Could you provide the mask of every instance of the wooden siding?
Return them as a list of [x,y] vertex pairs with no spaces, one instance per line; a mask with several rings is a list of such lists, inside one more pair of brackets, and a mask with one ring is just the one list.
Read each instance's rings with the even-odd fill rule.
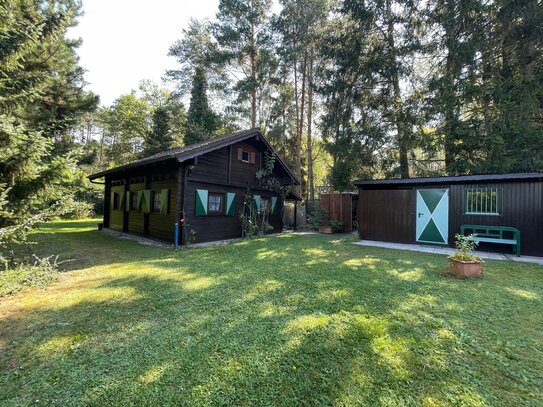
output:
[[[128,215],[128,233],[139,235],[143,235],[144,229],[144,213],[131,208]],[[144,190],[144,183],[135,183],[129,185],[129,192],[137,194],[137,190],[138,191]]]
[[[113,209],[113,202],[110,202],[110,209],[109,228],[118,231],[123,232],[123,210],[119,209]],[[117,186],[112,186],[111,191],[120,195],[124,193],[124,185]]]
[[[232,186],[195,182],[189,179],[187,183],[185,198],[185,207],[186,221],[189,225],[189,229],[196,231],[196,242],[204,242],[241,237],[242,233],[240,218],[240,213],[243,207],[243,202],[246,189]],[[218,215],[196,216],[195,212],[196,202],[196,189],[203,189],[213,192],[225,193],[230,192],[236,194],[235,199],[235,216]],[[269,216],[269,223],[274,227],[269,233],[276,233],[282,231],[281,215]],[[272,196],[277,196],[272,193],[264,191],[252,191],[255,193],[261,195],[262,198],[268,198]],[[283,203],[278,199],[277,205],[279,205],[279,214]]]
[[151,182],[151,190],[154,192],[160,193],[162,189],[170,189],[169,206],[169,213],[164,215],[156,211],[152,211],[149,216],[149,237],[173,243],[174,237],[174,226],[177,221],[176,207],[177,191],[177,177],[166,180],[154,181]]
[[370,240],[405,243],[415,243],[415,196],[412,190],[398,190],[361,190],[359,197],[359,229],[361,239]]
[[323,215],[327,224],[332,220],[336,220],[342,223],[342,232],[349,233],[352,231],[353,209],[353,199],[351,194],[344,193],[340,194],[320,194],[320,203],[321,207],[325,212]]
[[[470,224],[492,226],[509,226],[518,228],[521,233],[521,253],[525,255],[543,256],[543,182],[510,182],[505,183],[456,184],[448,185],[420,185],[402,189],[384,189],[378,186],[372,188],[367,186],[359,190],[359,232],[362,239],[407,243],[416,243],[415,230],[416,190],[433,188],[444,189],[449,189],[449,231],[448,242],[450,247],[454,246],[455,234],[459,233],[461,224]],[[471,188],[502,188],[502,213],[498,215],[470,215],[464,213],[465,190]],[[511,246],[498,244],[494,245],[481,243],[480,249],[485,250],[512,253]]]

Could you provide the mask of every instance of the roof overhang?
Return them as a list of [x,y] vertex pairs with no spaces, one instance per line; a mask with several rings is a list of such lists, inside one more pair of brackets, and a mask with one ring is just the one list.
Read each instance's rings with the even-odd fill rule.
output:
[[300,181],[296,178],[287,165],[277,153],[259,129],[255,128],[236,133],[193,146],[189,146],[179,149],[172,149],[151,157],[139,160],[93,174],[88,177],[91,180],[103,177],[107,175],[122,173],[131,168],[144,167],[150,164],[154,164],[170,160],[176,160],[180,163],[188,161],[202,155],[218,149],[226,147],[232,144],[252,138],[256,138],[264,143],[267,148],[274,154],[279,164],[285,171],[291,179],[293,185],[300,185]]
[[395,179],[363,180],[358,180],[353,183],[360,188],[376,186],[386,186],[395,187],[419,185],[434,185],[451,184],[474,183],[511,182],[534,181],[543,181],[543,172],[534,172],[530,173],[495,174],[466,175],[460,176],[437,177],[417,178]]

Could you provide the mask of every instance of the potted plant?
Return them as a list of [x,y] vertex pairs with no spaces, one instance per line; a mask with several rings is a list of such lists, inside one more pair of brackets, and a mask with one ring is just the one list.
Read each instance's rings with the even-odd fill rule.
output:
[[451,273],[457,277],[473,277],[482,276],[482,264],[483,262],[480,257],[471,254],[479,243],[473,239],[474,235],[465,236],[460,234],[455,235],[456,240],[455,245],[458,250],[457,252],[449,256]]

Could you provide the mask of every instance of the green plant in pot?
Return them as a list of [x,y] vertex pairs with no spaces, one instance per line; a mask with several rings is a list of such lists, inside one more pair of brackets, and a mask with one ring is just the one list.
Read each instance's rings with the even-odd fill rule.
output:
[[450,261],[451,273],[458,277],[471,277],[482,276],[482,259],[472,253],[478,245],[477,241],[473,240],[474,235],[465,236],[460,234],[455,234],[455,245],[458,251],[448,257]]

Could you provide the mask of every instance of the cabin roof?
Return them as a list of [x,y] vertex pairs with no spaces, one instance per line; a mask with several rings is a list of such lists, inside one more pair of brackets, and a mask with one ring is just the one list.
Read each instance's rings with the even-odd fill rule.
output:
[[509,182],[534,180],[541,181],[543,180],[543,172],[534,172],[530,173],[489,174],[467,175],[456,176],[436,177],[410,178],[398,179],[357,180],[353,183],[358,187],[371,186],[398,186],[420,185],[445,184],[491,182]]
[[192,159],[196,157],[241,141],[254,137],[258,137],[276,157],[277,161],[285,170],[292,179],[294,185],[299,185],[300,181],[296,178],[282,159],[276,152],[258,128],[253,128],[246,130],[237,132],[232,134],[187,146],[174,148],[164,151],[142,159],[136,160],[124,165],[119,166],[90,175],[89,179],[96,179],[106,175],[121,172],[127,169],[158,162],[175,159],[180,163]]

